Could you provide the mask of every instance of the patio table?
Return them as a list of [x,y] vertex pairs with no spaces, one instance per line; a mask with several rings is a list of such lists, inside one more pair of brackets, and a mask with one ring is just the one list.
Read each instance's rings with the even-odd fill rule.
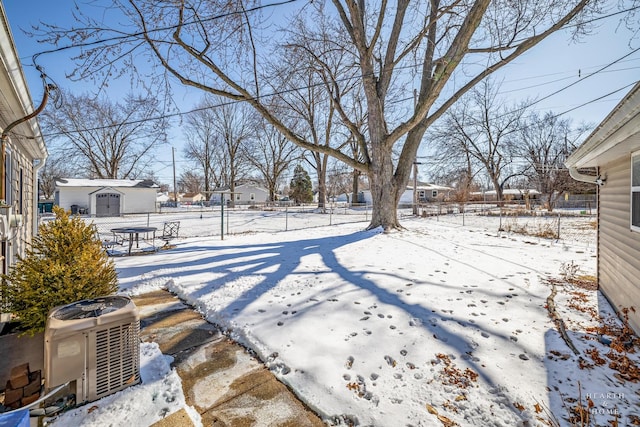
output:
[[136,248],[139,248],[139,233],[153,233],[153,247],[155,252],[155,233],[157,229],[156,227],[140,226],[134,226],[132,227],[124,227],[112,228],[111,231],[115,234],[129,234],[129,240],[128,255],[131,255],[133,244],[134,239],[136,243]]

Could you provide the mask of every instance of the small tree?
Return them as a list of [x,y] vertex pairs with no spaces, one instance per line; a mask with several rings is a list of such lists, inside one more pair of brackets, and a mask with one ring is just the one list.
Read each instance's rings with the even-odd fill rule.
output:
[[118,287],[117,275],[113,261],[108,258],[95,234],[93,226],[87,224],[77,216],[70,217],[69,212],[59,207],[54,207],[55,220],[41,226],[39,235],[34,238],[31,247],[27,249],[25,258],[20,258],[17,264],[11,268],[8,274],[2,276],[3,294],[13,314],[17,315],[26,333],[31,335],[44,330],[48,313],[54,307],[85,299],[98,297],[115,293]]
[[297,203],[310,203],[313,199],[312,185],[311,180],[306,170],[301,165],[297,165],[294,170],[294,175],[290,183],[289,196]]

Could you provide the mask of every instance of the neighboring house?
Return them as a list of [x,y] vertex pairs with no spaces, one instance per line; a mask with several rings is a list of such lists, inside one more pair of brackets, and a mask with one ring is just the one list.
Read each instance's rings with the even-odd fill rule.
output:
[[[455,189],[449,187],[426,183],[422,183],[418,182],[416,186],[416,195],[419,202],[426,202],[441,201],[448,198],[450,194]],[[410,197],[409,203],[413,201],[413,185],[407,187],[407,189],[400,200],[406,200],[409,193]]]
[[[416,195],[418,199],[418,202],[425,202],[440,201],[447,198],[452,189],[448,187],[440,186],[434,184],[420,183],[416,187]],[[414,192],[413,185],[407,187],[401,196],[398,204],[401,206],[413,205],[414,201]],[[366,190],[358,192],[358,203],[371,204],[372,202],[372,198],[370,190]]]
[[157,203],[161,204],[166,203],[170,201],[170,198],[168,194],[164,193],[157,193],[156,200]]
[[201,193],[184,193],[179,199],[182,203],[191,204],[202,202],[206,200],[206,197]]
[[[597,274],[600,290],[618,311],[628,309],[630,327],[640,334],[640,120],[640,82],[633,88],[565,163],[574,179],[599,184],[597,204],[598,208],[597,247]],[[581,168],[597,168],[596,177],[581,172]]]
[[0,128],[2,132],[0,168],[0,198],[3,202],[0,208],[0,257],[3,274],[17,261],[17,257],[26,255],[26,250],[37,231],[38,208],[37,189],[37,172],[45,163],[47,152],[37,120],[31,97],[2,3],[0,4]]
[[[256,184],[247,183],[247,184],[236,185],[232,196],[236,205],[261,203],[265,203],[268,201],[269,193],[266,189]],[[223,189],[218,189],[213,192],[210,201],[214,204],[220,204],[220,198],[222,193],[224,193],[225,200],[230,200],[230,188],[225,188]]]
[[101,179],[57,179],[56,183],[55,196],[55,204],[74,213],[84,214],[94,216],[119,216],[124,214],[156,212],[156,198],[158,186],[153,181],[147,180]]

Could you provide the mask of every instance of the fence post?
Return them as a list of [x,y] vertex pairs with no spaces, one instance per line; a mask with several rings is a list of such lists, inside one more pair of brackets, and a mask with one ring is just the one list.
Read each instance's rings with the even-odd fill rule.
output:
[[557,236],[558,241],[560,238],[560,229],[561,225],[560,224],[561,220],[561,216],[559,212],[558,215],[558,219]]
[[149,227],[150,225],[150,212],[148,212],[147,215],[147,222],[146,226]]
[[225,194],[221,193],[221,240],[224,240],[224,195]]
[[285,231],[288,231],[288,203],[285,207]]
[[465,225],[465,213],[466,209],[465,208],[464,203],[460,206],[462,206],[462,224],[464,228]]

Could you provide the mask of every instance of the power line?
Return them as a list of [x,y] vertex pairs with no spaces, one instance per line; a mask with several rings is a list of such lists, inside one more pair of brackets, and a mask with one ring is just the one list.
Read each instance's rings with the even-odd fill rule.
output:
[[[547,99],[597,74],[605,72],[613,72],[618,70],[604,71],[616,63],[627,62],[622,60],[637,52],[640,48],[638,48],[607,64],[569,84],[521,108],[526,109]],[[185,112],[167,113],[155,117],[131,121],[119,124],[135,124],[146,121],[159,120],[186,115],[197,112],[230,105],[240,101],[230,100],[228,101],[204,107],[195,108]],[[323,81],[315,84],[283,90],[261,95],[262,98],[270,97],[312,88],[325,85]],[[55,132],[42,135],[45,137],[54,137],[63,135],[66,133],[75,133],[105,129],[113,127],[115,125],[107,125],[67,132]],[[250,12],[268,7],[273,7],[295,2],[300,0],[286,0],[284,1],[255,7],[246,11]],[[143,35],[145,33],[134,33],[117,37],[92,42],[91,44],[97,44],[103,42],[121,40],[127,37]],[[215,16],[197,21],[188,22],[187,24],[193,24],[210,20],[220,19],[224,17],[243,12],[231,12]],[[565,114],[576,109],[583,107],[621,90],[619,89],[608,94],[585,103],[566,111],[560,114]],[[81,45],[67,46],[52,50],[44,51],[34,55],[34,58],[42,54],[55,52],[76,47],[82,47],[86,45]],[[637,7],[631,8],[594,19],[593,21],[603,19],[640,8],[638,5]],[[527,89],[559,81],[565,79],[559,79],[553,81],[534,86],[517,89],[508,92]],[[395,104],[408,101],[413,100],[413,96],[389,102]],[[412,68],[416,68],[414,64],[395,68],[397,70],[402,70]],[[160,31],[178,27],[176,26],[150,30],[151,31]],[[346,77],[341,79],[336,79],[337,83],[349,80],[353,77]],[[541,76],[554,75],[552,74],[547,74]],[[638,67],[632,67],[633,70]]]
[[[280,6],[300,1],[298,0],[283,0],[279,2],[256,6],[245,10],[239,10],[225,13],[182,23],[163,27],[156,28],[145,31],[141,31],[133,33],[125,33],[121,35],[103,39],[94,40],[94,41],[63,46],[54,49],[42,51],[37,53],[32,56],[32,61],[36,66],[36,59],[40,56],[45,54],[54,53],[66,50],[84,47],[89,47],[102,44],[119,41],[124,41],[128,39],[140,37],[150,33],[154,33],[176,29],[185,26],[193,25],[225,18],[233,15],[249,13],[272,7]],[[116,31],[112,29],[110,31]]]
[[[55,137],[71,133],[76,133],[106,129],[125,124],[137,124],[146,121],[160,120],[169,118],[178,117],[198,112],[235,104],[235,103],[244,101],[229,100],[227,101],[208,106],[195,108],[184,112],[180,112],[164,114],[155,117],[129,121],[116,125],[109,125],[64,132],[43,133],[43,137]],[[586,75],[577,81],[571,83],[545,96],[522,107],[515,111],[524,110],[549,98],[588,78],[600,73],[616,63],[640,50],[639,48],[614,61],[602,66],[598,70]],[[323,86],[323,82],[274,92],[261,95],[262,98],[281,95],[306,89]],[[610,93],[587,102],[562,113],[563,114],[596,102],[621,90],[622,89],[618,89]],[[391,104],[396,104],[415,99],[412,96],[388,102]],[[337,79],[337,83],[351,79],[351,77],[341,79]],[[636,82],[623,86],[628,87]],[[408,67],[397,67],[400,69],[409,68]]]

